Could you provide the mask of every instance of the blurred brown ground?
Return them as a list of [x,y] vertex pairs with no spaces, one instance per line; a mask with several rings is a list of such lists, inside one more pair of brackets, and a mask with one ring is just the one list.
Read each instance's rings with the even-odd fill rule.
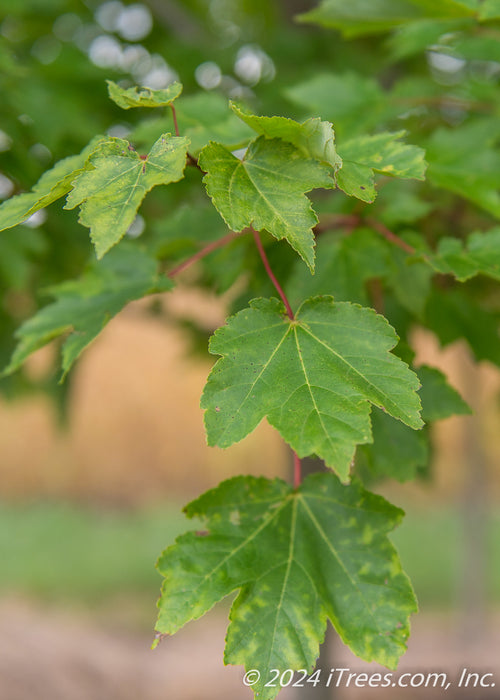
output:
[[[242,685],[243,667],[223,666],[222,658],[227,621],[221,611],[213,611],[192,625],[188,625],[173,637],[165,639],[155,651],[150,650],[151,636],[135,634],[118,629],[59,610],[41,609],[26,602],[11,599],[0,602],[0,700],[193,700],[251,700],[253,693]],[[332,690],[331,697],[349,700],[377,700],[384,698],[410,700],[446,698],[465,700],[498,700],[500,691],[498,656],[500,645],[500,617],[492,617],[480,640],[464,640],[454,619],[445,614],[415,616],[407,652],[402,658],[395,677],[408,673],[447,673],[450,680],[457,683],[463,667],[472,672],[493,673],[497,682],[494,688],[458,689],[452,685],[446,693],[440,688],[392,688],[384,689],[347,687]],[[336,638],[326,668],[347,669],[351,672],[388,673],[385,667],[360,661]],[[307,689],[290,689],[279,694],[279,700],[298,700],[306,697]],[[313,698],[320,689],[313,688],[307,696]]]

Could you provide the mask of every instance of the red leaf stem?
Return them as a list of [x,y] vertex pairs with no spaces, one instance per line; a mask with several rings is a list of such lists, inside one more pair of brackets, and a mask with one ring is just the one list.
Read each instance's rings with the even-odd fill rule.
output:
[[239,236],[240,233],[231,231],[223,237],[215,241],[211,242],[192,256],[181,263],[167,273],[168,278],[172,278],[185,269],[215,250],[224,246]]
[[366,223],[371,226],[387,240],[393,244],[397,246],[406,252],[410,254],[415,254],[417,250],[400,238],[389,229],[382,223],[376,220],[371,218],[367,218]]
[[170,106],[172,113],[174,125],[175,135],[179,138],[180,134],[178,126],[177,117],[175,108],[173,104],[170,104]]
[[294,314],[289,302],[282,288],[274,274],[271,268],[267,257],[260,238],[259,233],[250,227],[252,232],[261,258],[267,273],[270,279],[277,291],[285,306],[288,315],[291,320],[294,320]]

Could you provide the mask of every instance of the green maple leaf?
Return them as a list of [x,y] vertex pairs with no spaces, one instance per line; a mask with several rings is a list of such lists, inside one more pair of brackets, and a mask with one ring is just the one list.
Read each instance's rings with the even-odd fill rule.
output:
[[372,202],[376,196],[374,173],[378,173],[388,176],[409,179],[424,180],[426,165],[424,158],[425,152],[419,147],[402,143],[400,139],[406,134],[405,130],[394,133],[386,132],[370,136],[357,137],[344,143],[340,149],[343,166],[337,173],[335,177],[338,187],[348,194],[367,202]]
[[126,89],[121,87],[111,80],[107,80],[108,92],[111,99],[120,107],[125,110],[137,107],[145,107],[152,108],[169,106],[182,92],[182,86],[179,82],[174,82],[165,89],[160,89],[154,90],[150,88],[140,88],[134,87]]
[[429,162],[428,177],[431,183],[455,193],[473,202],[500,219],[500,152],[497,145],[500,140],[500,126],[496,118],[482,117],[451,129],[439,128],[434,131],[426,146],[426,155]]
[[[357,464],[359,457],[364,458],[372,476],[394,478],[402,482],[415,478],[418,469],[427,466],[429,458],[429,431],[425,428],[421,431],[414,431],[381,411],[377,410],[372,412],[373,444],[361,446],[356,456]],[[471,414],[471,409],[454,388],[450,386],[444,374],[438,369],[423,365],[415,371],[422,385],[419,391],[422,404],[422,417],[426,423],[441,420],[454,415]]]
[[469,345],[477,361],[486,360],[500,366],[500,348],[499,337],[500,315],[496,309],[484,308],[484,304],[467,294],[460,288],[452,288],[448,290],[435,289],[430,296],[426,305],[425,318],[426,325],[436,334],[443,347],[457,340],[465,339]]
[[32,258],[39,255],[46,250],[46,241],[40,230],[23,226],[18,229],[15,235],[0,236],[0,282],[4,283],[5,287],[20,290],[24,289],[30,280],[30,275],[32,271]]
[[444,419],[454,415],[463,415],[471,413],[471,409],[456,390],[448,383],[446,377],[439,369],[423,365],[416,370],[421,383],[420,395],[422,404],[422,417],[427,422],[435,421]]
[[479,19],[483,21],[487,20],[496,19],[500,18],[500,0],[483,0],[479,7]]
[[317,261],[314,276],[298,260],[291,273],[285,287],[286,294],[292,306],[299,303],[309,296],[329,294],[339,301],[350,301],[368,306],[369,299],[366,289],[366,281],[373,278],[386,278],[392,270],[390,246],[376,231],[365,228],[357,228],[347,236],[338,235],[338,232],[325,232],[317,240]]
[[[229,101],[220,94],[212,92],[204,92],[184,97],[176,106],[177,119],[180,132],[190,140],[189,153],[197,157],[200,151],[211,141],[223,144],[232,150],[246,146],[254,136],[254,132],[244,123],[240,120],[230,108]],[[165,117],[157,117],[139,122],[129,137],[132,142],[138,144],[151,143],[165,128]]]
[[429,456],[429,437],[425,428],[420,431],[413,431],[405,425],[379,410],[374,410],[371,415],[373,436],[373,444],[360,446],[359,450],[356,454],[356,465],[364,459],[370,471],[370,475],[379,478],[392,478],[401,482],[405,482],[415,478],[418,468],[427,465]]
[[124,245],[112,252],[101,262],[94,262],[81,278],[63,283],[48,290],[57,300],[43,308],[21,326],[16,333],[18,344],[3,374],[10,374],[20,367],[29,355],[55,338],[66,336],[62,349],[63,378],[80,354],[95,338],[110,320],[129,302],[151,294],[168,290],[172,287],[172,282],[158,272],[158,263],[135,246]]
[[180,130],[191,140],[190,152],[196,156],[211,140],[223,144],[231,150],[245,146],[253,136],[252,130],[238,118],[230,108],[230,103],[222,95],[212,92],[204,92],[183,98],[177,109]]
[[394,61],[399,61],[424,52],[430,45],[438,45],[442,36],[451,33],[461,29],[463,25],[469,22],[473,24],[475,20],[467,19],[453,19],[449,20],[421,19],[398,27],[397,31],[393,33],[387,43],[391,50],[391,54]]
[[398,343],[395,332],[385,319],[371,310],[346,302],[335,303],[332,297],[314,297],[304,302],[292,322],[286,315],[283,305],[275,299],[259,299],[235,316],[210,339],[210,353],[223,355],[211,371],[202,398],[209,445],[226,447],[240,440],[253,430],[265,416],[301,457],[312,454],[318,455],[343,478],[347,478],[356,445],[371,442],[370,403],[383,408],[391,415],[417,430],[423,424],[419,416],[418,379],[401,360],[388,352]]
[[71,190],[73,181],[77,175],[83,171],[88,156],[97,148],[103,137],[96,137],[80,154],[68,157],[58,162],[42,176],[30,192],[20,194],[9,199],[0,206],[0,230],[11,228],[21,223],[27,219],[34,213],[44,208],[65,195]]
[[147,156],[143,158],[134,150],[126,140],[111,137],[101,143],[89,158],[86,169],[73,181],[73,188],[67,199],[66,209],[71,209],[81,204],[79,222],[91,229],[91,236],[99,260],[114,245],[120,241],[132,223],[139,207],[148,191],[158,185],[176,182],[182,178],[186,162],[186,154],[189,141],[182,137],[173,137],[165,133],[156,142]]
[[500,228],[495,228],[485,233],[477,232],[470,235],[465,245],[459,239],[445,237],[439,241],[437,253],[426,256],[426,260],[439,272],[446,274],[453,274],[458,280],[463,282],[480,273],[500,281]]
[[265,229],[279,240],[285,238],[304,260],[312,271],[314,267],[314,237],[312,229],[318,220],[305,193],[315,188],[333,188],[333,182],[329,174],[331,168],[305,156],[298,148],[279,139],[268,139],[262,136],[250,144],[244,159],[240,160],[220,144],[212,142],[204,148],[199,157],[200,168],[208,172],[204,179],[208,193],[217,209],[230,228],[236,232],[250,226],[259,231]]
[[485,61],[494,61],[498,62],[500,59],[500,45],[496,38],[492,37],[470,36],[464,36],[462,39],[457,37],[453,44],[453,53],[461,58],[472,61],[482,60]]
[[442,19],[466,17],[474,15],[474,8],[470,4],[469,0],[352,0],[348,4],[342,0],[323,0],[318,7],[298,17],[301,21],[310,22],[341,30],[346,37],[351,37],[388,31],[399,26],[428,17]]
[[225,650],[225,663],[245,665],[246,669],[259,669],[262,678],[253,688],[256,697],[262,700],[274,699],[280,688],[265,687],[272,669],[313,669],[329,618],[344,642],[361,658],[395,668],[399,657],[404,652],[409,631],[408,617],[416,608],[416,601],[408,579],[402,570],[398,555],[386,535],[402,520],[403,512],[379,496],[366,491],[357,483],[342,485],[332,473],[311,475],[295,492],[282,481],[250,477],[238,477],[224,482],[185,508],[188,517],[202,518],[206,532],[190,532],[181,536],[159,559],[158,569],[165,578],[156,629],[160,634],[173,634],[187,622],[204,614],[217,602],[236,590],[240,591],[232,606]]
[[304,81],[290,87],[284,91],[285,96],[308,113],[321,116],[334,124],[337,136],[346,134],[350,136],[354,133],[362,133],[378,126],[387,107],[387,96],[382,90],[375,79],[365,77],[353,71],[340,74],[324,73],[316,74]]
[[[426,263],[416,257],[409,257],[407,253],[396,246],[387,244],[391,254],[392,268],[386,278],[388,287],[394,292],[395,297],[402,306],[418,317],[422,317],[432,286],[432,271]],[[400,236],[403,240],[417,250],[422,247],[422,239],[420,235],[408,230]]]
[[306,157],[313,158],[330,165],[335,173],[342,165],[342,160],[337,153],[335,146],[335,133],[331,123],[317,118],[311,118],[302,123],[297,122],[291,119],[279,116],[257,116],[232,104],[231,107],[236,115],[256,132],[270,138],[279,138],[294,145],[303,152]]

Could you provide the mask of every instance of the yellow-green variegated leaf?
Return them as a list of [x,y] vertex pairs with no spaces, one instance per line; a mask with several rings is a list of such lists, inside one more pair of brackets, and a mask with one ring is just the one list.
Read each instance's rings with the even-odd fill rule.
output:
[[472,202],[500,220],[500,152],[497,146],[500,139],[500,124],[496,116],[483,116],[451,128],[441,128],[435,129],[426,144],[426,156],[429,163],[427,175],[429,182],[436,187],[446,189]]
[[90,228],[93,242],[99,259],[124,236],[133,221],[142,202],[148,191],[158,185],[176,182],[182,178],[186,162],[186,154],[189,141],[183,137],[173,137],[165,133],[155,143],[147,156],[141,157],[126,140],[112,137],[100,143],[97,149],[91,154],[86,168],[74,181],[72,190],[68,196],[65,208],[70,209],[80,205],[80,223]]
[[302,123],[280,116],[257,116],[232,104],[231,106],[235,114],[256,132],[270,138],[279,138],[296,146],[308,157],[313,158],[330,165],[335,173],[342,165],[342,160],[337,153],[335,146],[335,133],[331,123],[317,118],[311,118]]
[[424,180],[426,165],[424,158],[425,152],[419,147],[403,143],[400,139],[405,135],[404,131],[394,133],[385,132],[371,136],[363,136],[352,139],[341,145],[340,152],[343,164],[342,168],[338,171],[335,177],[338,187],[347,194],[367,202],[371,202],[376,198],[375,181],[375,173],[398,178]]
[[111,99],[120,107],[125,110],[137,107],[144,107],[153,108],[169,106],[182,93],[182,85],[176,81],[164,89],[138,88],[137,87],[125,88],[121,87],[111,80],[107,80],[108,92]]
[[280,480],[249,477],[238,477],[224,482],[186,507],[187,516],[201,519],[205,530],[182,535],[159,559],[158,568],[164,578],[156,629],[161,634],[173,634],[190,620],[198,618],[233,591],[240,591],[232,606],[226,640],[225,663],[244,664],[247,670],[258,669],[261,678],[253,687],[257,700],[272,700],[281,687],[266,687],[272,669],[305,669],[312,673],[329,618],[344,642],[358,657],[394,668],[405,649],[409,630],[408,616],[417,609],[415,598],[398,556],[387,535],[401,520],[403,512],[380,497],[365,490],[357,483],[343,485],[330,473],[312,475],[295,491]]
[[83,171],[87,158],[98,146],[105,137],[96,137],[80,154],[68,157],[58,162],[40,178],[31,191],[16,195],[0,205],[0,231],[11,228],[23,222],[36,212],[48,206],[65,195],[71,190],[73,180]]

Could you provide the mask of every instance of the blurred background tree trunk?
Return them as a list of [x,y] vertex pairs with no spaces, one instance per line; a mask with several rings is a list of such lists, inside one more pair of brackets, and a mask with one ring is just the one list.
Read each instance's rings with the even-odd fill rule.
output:
[[481,404],[481,376],[477,366],[472,360],[469,353],[464,350],[464,355],[461,365],[464,397],[473,409],[473,414],[462,418],[462,446],[464,458],[464,472],[460,510],[462,538],[462,556],[460,565],[458,599],[461,618],[459,622],[463,644],[469,645],[482,636],[486,620],[487,598],[487,579],[488,567],[487,544],[489,513],[488,494],[489,490],[487,461],[483,444]]
[[[303,688],[298,688],[297,697],[301,700],[330,700],[334,697],[335,689],[332,687],[326,687],[325,683],[331,668],[335,667],[334,659],[335,653],[335,648],[338,643],[338,637],[330,622],[328,621],[325,639],[320,648],[320,655],[315,670],[321,669],[320,681],[317,685],[311,684]],[[306,478],[307,476],[316,472],[330,472],[331,470],[327,468],[322,460],[314,457],[306,457],[301,460],[302,466],[302,479]],[[293,463],[291,460],[291,470],[293,473]]]

